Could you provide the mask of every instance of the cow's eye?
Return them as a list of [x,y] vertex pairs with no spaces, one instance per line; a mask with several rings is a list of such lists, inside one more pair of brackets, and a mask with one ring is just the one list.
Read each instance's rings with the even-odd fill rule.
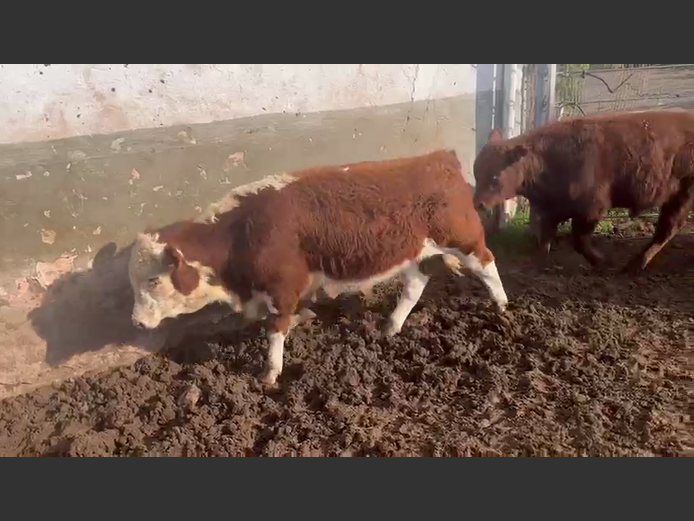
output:
[[155,287],[159,285],[160,283],[160,278],[158,277],[154,277],[147,280],[150,287]]

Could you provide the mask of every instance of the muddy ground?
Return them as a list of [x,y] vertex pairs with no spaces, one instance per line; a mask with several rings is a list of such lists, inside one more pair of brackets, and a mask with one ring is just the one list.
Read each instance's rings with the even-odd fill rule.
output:
[[[266,345],[258,327],[231,338],[145,359],[131,366],[91,377],[79,378],[0,403],[0,456],[68,455],[73,456],[531,456],[670,456],[692,454],[693,375],[691,354],[694,308],[694,235],[679,235],[654,261],[648,272],[637,278],[592,272],[564,240],[556,246],[549,264],[541,265],[526,254],[499,252],[500,271],[512,302],[507,319],[494,312],[482,286],[470,277],[436,276],[398,338],[384,340],[377,330],[394,304],[394,293],[386,291],[373,302],[327,306],[318,320],[299,328],[287,345],[284,373],[278,389],[265,389],[254,380],[262,364]],[[615,263],[625,262],[645,241],[630,232],[598,239],[598,245]]]

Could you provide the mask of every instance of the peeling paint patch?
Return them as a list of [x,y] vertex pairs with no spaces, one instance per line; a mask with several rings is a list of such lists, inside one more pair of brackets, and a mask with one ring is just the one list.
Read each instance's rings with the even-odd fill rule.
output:
[[79,150],[75,150],[73,151],[69,151],[68,154],[68,158],[72,161],[79,161],[85,159],[87,156],[83,151]]
[[245,153],[242,151],[240,151],[229,155],[226,162],[225,171],[232,167],[236,167],[240,165],[245,167]]
[[197,144],[197,142],[195,138],[191,136],[184,130],[180,131],[177,135],[182,140],[185,142],[189,144]]
[[36,274],[33,278],[44,290],[51,286],[61,275],[74,269],[74,261],[77,255],[63,254],[54,262],[49,263],[45,262],[37,262],[36,267]]
[[29,282],[26,278],[15,279],[15,291],[9,294],[6,300],[8,301],[11,306],[31,301],[32,299],[32,295],[30,291],[31,288]]
[[41,229],[40,234],[41,232],[41,239],[43,243],[51,245],[54,244],[56,236],[56,232],[52,230]]
[[99,226],[91,233],[94,235],[100,235],[102,230],[100,226]]
[[43,212],[44,216],[48,218],[51,218],[51,211],[49,210],[47,210]]
[[134,181],[139,180],[141,177],[140,173],[134,168],[131,171],[130,175],[129,184],[133,186]]
[[48,177],[50,176],[50,172],[48,171],[44,171],[43,175],[44,177]]
[[69,171],[70,171],[71,167],[71,163],[68,163],[66,166],[66,170]]
[[155,186],[153,189],[154,192],[157,192],[164,188],[164,186],[162,185],[157,185],[159,186]]
[[125,141],[125,137],[123,137],[115,139],[111,144],[110,147],[113,152],[120,152],[122,143]]
[[207,172],[203,169],[201,169],[199,173],[199,174],[203,179],[207,179]]
[[17,180],[22,180],[26,179],[31,178],[33,174],[29,171],[27,171],[23,174],[18,174],[15,176]]

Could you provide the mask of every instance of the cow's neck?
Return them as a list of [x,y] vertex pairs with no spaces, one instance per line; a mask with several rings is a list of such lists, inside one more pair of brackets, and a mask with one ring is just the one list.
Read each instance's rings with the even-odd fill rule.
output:
[[545,168],[543,163],[537,155],[533,154],[523,158],[522,172],[521,173],[523,179],[517,191],[517,194],[531,200],[539,195],[541,190],[541,180]]
[[231,237],[227,230],[229,224],[222,221],[210,223],[193,222],[189,221],[176,228],[162,234],[161,238],[165,241],[176,247],[182,252],[186,262],[191,263],[198,263],[212,269],[216,275],[220,276],[229,259],[229,253],[231,245]]

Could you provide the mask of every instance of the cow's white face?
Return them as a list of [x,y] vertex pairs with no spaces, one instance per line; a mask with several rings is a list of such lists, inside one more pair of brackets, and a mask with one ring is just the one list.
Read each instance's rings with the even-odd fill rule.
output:
[[222,286],[209,284],[213,270],[196,262],[186,262],[180,250],[158,241],[158,235],[139,234],[133,246],[129,263],[129,278],[134,294],[134,306],[132,314],[132,321],[136,326],[151,329],[155,328],[166,318],[173,318],[183,314],[193,313],[214,302],[227,302],[237,311],[241,310],[238,297],[225,290]]

